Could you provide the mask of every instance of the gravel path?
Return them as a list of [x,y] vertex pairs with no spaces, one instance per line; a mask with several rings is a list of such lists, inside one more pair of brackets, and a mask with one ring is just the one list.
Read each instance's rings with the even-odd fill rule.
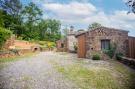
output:
[[[57,59],[59,60],[64,57],[67,58],[75,58],[74,55],[67,55],[63,56],[59,54],[51,52],[41,52],[41,53],[35,56],[28,58],[24,58],[18,61],[10,63],[5,67],[0,70],[0,89],[78,89],[75,84],[74,84],[70,81],[64,78],[64,76],[59,73],[54,69],[52,64],[48,62],[51,60],[55,60]],[[64,61],[64,62],[65,64],[68,63]]]

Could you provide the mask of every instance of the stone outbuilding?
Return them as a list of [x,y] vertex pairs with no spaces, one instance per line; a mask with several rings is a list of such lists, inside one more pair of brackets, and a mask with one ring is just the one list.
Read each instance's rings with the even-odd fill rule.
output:
[[77,54],[78,52],[78,57],[83,58],[91,58],[93,54],[97,53],[102,54],[103,54],[103,50],[111,48],[110,47],[110,45],[115,45],[116,47],[116,51],[117,53],[121,53],[125,55],[127,55],[128,49],[128,31],[117,29],[105,27],[98,27],[100,28],[92,29],[90,30],[76,35],[76,36],[78,43],[78,49]]
[[67,39],[65,38],[66,39],[61,39],[57,41],[56,42],[57,51],[64,52],[68,51],[67,50]]
[[85,31],[83,29],[76,31],[75,30],[73,26],[72,25],[68,31],[67,29],[67,36],[64,38],[57,41],[56,40],[57,50],[60,51],[73,52],[77,51],[75,50],[75,46],[77,46],[77,38],[75,37],[76,35],[81,33]]

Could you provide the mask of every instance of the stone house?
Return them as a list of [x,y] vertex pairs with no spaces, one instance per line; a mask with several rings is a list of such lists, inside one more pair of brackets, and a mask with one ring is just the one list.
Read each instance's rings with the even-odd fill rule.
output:
[[100,27],[98,28],[84,32],[76,35],[76,36],[78,43],[78,49],[77,54],[78,52],[78,57],[83,58],[91,58],[93,54],[97,53],[102,54],[103,54],[103,50],[108,49],[109,49],[110,45],[115,45],[116,47],[116,52],[119,53],[124,53],[122,54],[127,55],[128,49],[128,31],[111,28],[105,27]]
[[67,36],[63,39],[59,39],[61,40],[56,41],[57,49],[59,51],[74,52],[76,51],[74,47],[75,46],[77,45],[77,38],[75,37],[78,33],[79,34],[85,30],[82,29],[78,31],[75,31],[73,26],[72,25],[68,31],[67,29]]

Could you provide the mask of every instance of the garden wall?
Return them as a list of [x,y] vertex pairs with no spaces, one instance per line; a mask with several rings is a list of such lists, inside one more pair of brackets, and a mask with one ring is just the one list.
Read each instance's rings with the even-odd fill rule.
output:
[[130,67],[135,69],[135,59],[124,57],[122,57],[120,61],[119,59],[119,61],[129,66]]
[[9,46],[13,46],[14,45],[15,37],[13,34],[6,42],[3,47],[3,49],[9,50],[8,49],[11,47]]
[[32,53],[33,51],[30,49],[25,49],[17,50],[13,49],[15,50],[4,51],[0,51],[0,58],[7,58],[16,56],[20,56],[28,53]]

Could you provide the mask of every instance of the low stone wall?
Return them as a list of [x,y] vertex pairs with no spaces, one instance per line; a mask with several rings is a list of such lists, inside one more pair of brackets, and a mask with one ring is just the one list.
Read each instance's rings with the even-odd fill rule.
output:
[[121,61],[120,59],[119,61],[129,66],[134,69],[135,69],[135,59],[125,57],[121,57]]
[[68,51],[64,48],[57,48],[57,52],[65,52]]
[[19,54],[22,54],[34,52],[30,49],[21,49],[20,51],[19,49]]
[[0,52],[0,58],[7,58],[15,56],[15,54],[13,52],[9,51],[4,51]]
[[53,48],[48,48],[42,49],[42,47],[40,51],[44,52],[45,51],[53,51],[57,49]]
[[19,49],[21,50],[16,50],[2,51],[0,53],[0,58],[8,58],[16,56],[24,55],[25,54],[34,52],[30,49]]
[[7,40],[3,46],[2,49],[7,50],[9,49],[9,47],[14,45],[15,37],[13,34],[8,40],[7,38]]

